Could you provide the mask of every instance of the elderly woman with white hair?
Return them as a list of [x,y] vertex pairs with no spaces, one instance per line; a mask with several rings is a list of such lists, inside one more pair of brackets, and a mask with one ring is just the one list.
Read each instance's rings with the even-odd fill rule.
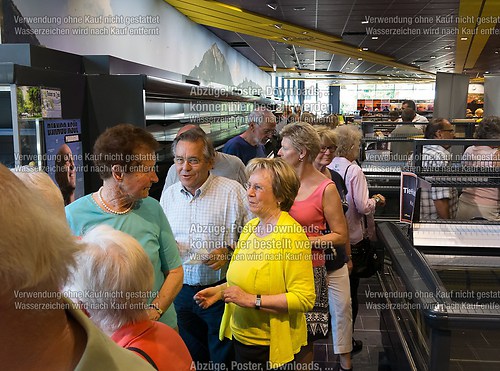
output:
[[65,221],[65,205],[63,196],[60,190],[48,174],[35,167],[27,166],[20,167],[17,167],[11,170],[18,178],[22,180],[26,187],[28,188],[40,197],[47,206],[51,208],[51,212],[55,215],[64,219]]
[[0,164],[0,262],[0,325],[2,335],[0,339],[0,352],[1,368],[8,370],[110,370],[110,371],[127,369],[141,371],[151,370],[152,366],[135,355],[119,347],[99,330],[84,314],[63,297],[60,291],[68,275],[68,269],[75,263],[74,255],[79,249],[77,241],[71,233],[63,217],[47,218],[50,211],[39,194],[26,186],[4,166]]
[[153,267],[148,257],[137,240],[127,234],[102,224],[88,232],[81,240],[87,245],[77,256],[77,264],[71,271],[71,275],[65,290],[66,294],[78,303],[96,325],[122,347],[138,353],[158,370],[190,370],[192,359],[186,346],[176,331],[161,322],[150,320],[147,312],[148,306],[147,301],[153,285]]

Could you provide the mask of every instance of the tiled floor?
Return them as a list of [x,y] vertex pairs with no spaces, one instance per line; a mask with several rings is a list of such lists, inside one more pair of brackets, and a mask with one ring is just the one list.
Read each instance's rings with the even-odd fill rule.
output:
[[[354,338],[363,341],[363,350],[353,356],[353,368],[357,371],[399,371],[391,368],[387,353],[392,349],[385,349],[382,342],[382,338],[385,334],[385,330],[381,330],[379,312],[375,309],[371,309],[366,306],[367,301],[374,301],[374,299],[366,299],[366,292],[380,291],[380,285],[376,276],[368,279],[362,279],[360,285],[358,292],[359,304],[359,310],[355,325]],[[332,342],[331,335],[326,339],[314,341],[314,358],[321,370],[328,371],[334,371],[338,370],[338,357],[333,354]]]

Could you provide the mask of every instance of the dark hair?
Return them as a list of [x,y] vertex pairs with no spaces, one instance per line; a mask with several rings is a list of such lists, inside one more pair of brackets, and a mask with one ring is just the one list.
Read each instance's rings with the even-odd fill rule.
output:
[[390,116],[388,117],[395,119],[399,118],[399,112],[395,110],[391,111],[390,111],[388,115]]
[[416,110],[416,105],[414,101],[412,100],[406,100],[402,102],[402,106],[405,105],[407,105],[408,108],[412,108],[415,112]]
[[402,111],[401,116],[401,118],[403,122],[412,122],[412,121],[416,115],[415,110],[411,108],[406,108]]
[[113,165],[120,165],[126,173],[130,167],[136,164],[136,155],[138,151],[144,148],[154,153],[160,146],[151,133],[140,127],[129,124],[120,124],[107,129],[97,138],[93,148],[93,160],[101,179],[108,179],[112,173],[111,169]]
[[[68,176],[66,166],[66,160],[70,160],[69,170],[73,170],[75,166],[72,157],[72,153],[71,149],[66,143],[60,146],[55,157],[55,172],[54,176],[57,183],[63,196],[65,206],[71,202],[71,195],[75,190],[75,186],[71,184],[68,180]],[[66,147],[70,152],[66,151]]]
[[482,119],[479,123],[476,129],[475,134],[475,138],[480,139],[500,139],[500,117],[496,116],[489,116]]
[[445,124],[448,120],[444,118],[435,118],[430,121],[427,125],[425,129],[425,138],[428,139],[434,139],[436,136],[437,131],[444,129],[445,125]]
[[193,142],[202,141],[204,146],[203,153],[205,160],[209,161],[214,159],[215,155],[215,150],[212,143],[209,139],[204,131],[199,127],[195,127],[182,133],[176,137],[172,145],[172,153],[175,158],[175,153],[177,145],[179,141],[185,141],[193,143]]

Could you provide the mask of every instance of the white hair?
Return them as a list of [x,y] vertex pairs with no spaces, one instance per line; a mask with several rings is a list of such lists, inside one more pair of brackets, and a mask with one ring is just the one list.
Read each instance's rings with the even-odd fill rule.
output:
[[20,179],[21,179],[26,186],[35,193],[38,194],[50,209],[50,211],[65,219],[65,206],[63,197],[61,191],[47,173],[39,170],[35,167],[27,166],[21,166],[10,170]]
[[58,291],[65,283],[68,273],[68,268],[74,264],[74,253],[78,251],[79,247],[64,218],[51,218],[47,212],[46,206],[33,191],[29,189],[10,171],[4,166],[0,164],[0,280],[1,284],[0,289],[1,294],[13,295],[13,290],[51,290]]
[[261,107],[257,108],[249,114],[248,119],[248,124],[252,123],[252,122],[260,126],[262,123],[267,122],[274,122],[276,121],[275,117],[271,111],[265,108]]
[[92,321],[104,332],[111,334],[124,325],[145,320],[148,318],[145,310],[148,297],[153,286],[153,267],[148,256],[138,241],[130,235],[112,228],[106,225],[99,225],[86,233],[82,240],[87,245],[77,256],[77,264],[71,272],[71,277],[65,289],[66,295],[79,302],[88,313]]

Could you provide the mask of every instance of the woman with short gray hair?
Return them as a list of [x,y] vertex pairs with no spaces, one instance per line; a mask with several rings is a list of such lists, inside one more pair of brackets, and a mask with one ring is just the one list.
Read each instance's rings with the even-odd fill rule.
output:
[[88,232],[81,241],[86,245],[76,257],[77,264],[72,268],[70,277],[64,291],[68,297],[78,304],[94,323],[98,327],[113,339],[118,345],[136,352],[148,361],[158,370],[190,370],[192,360],[186,346],[176,331],[162,323],[150,320],[147,311],[149,307],[147,299],[151,296],[151,290],[154,280],[153,267],[148,257],[138,241],[129,235],[105,225],[100,225]]

